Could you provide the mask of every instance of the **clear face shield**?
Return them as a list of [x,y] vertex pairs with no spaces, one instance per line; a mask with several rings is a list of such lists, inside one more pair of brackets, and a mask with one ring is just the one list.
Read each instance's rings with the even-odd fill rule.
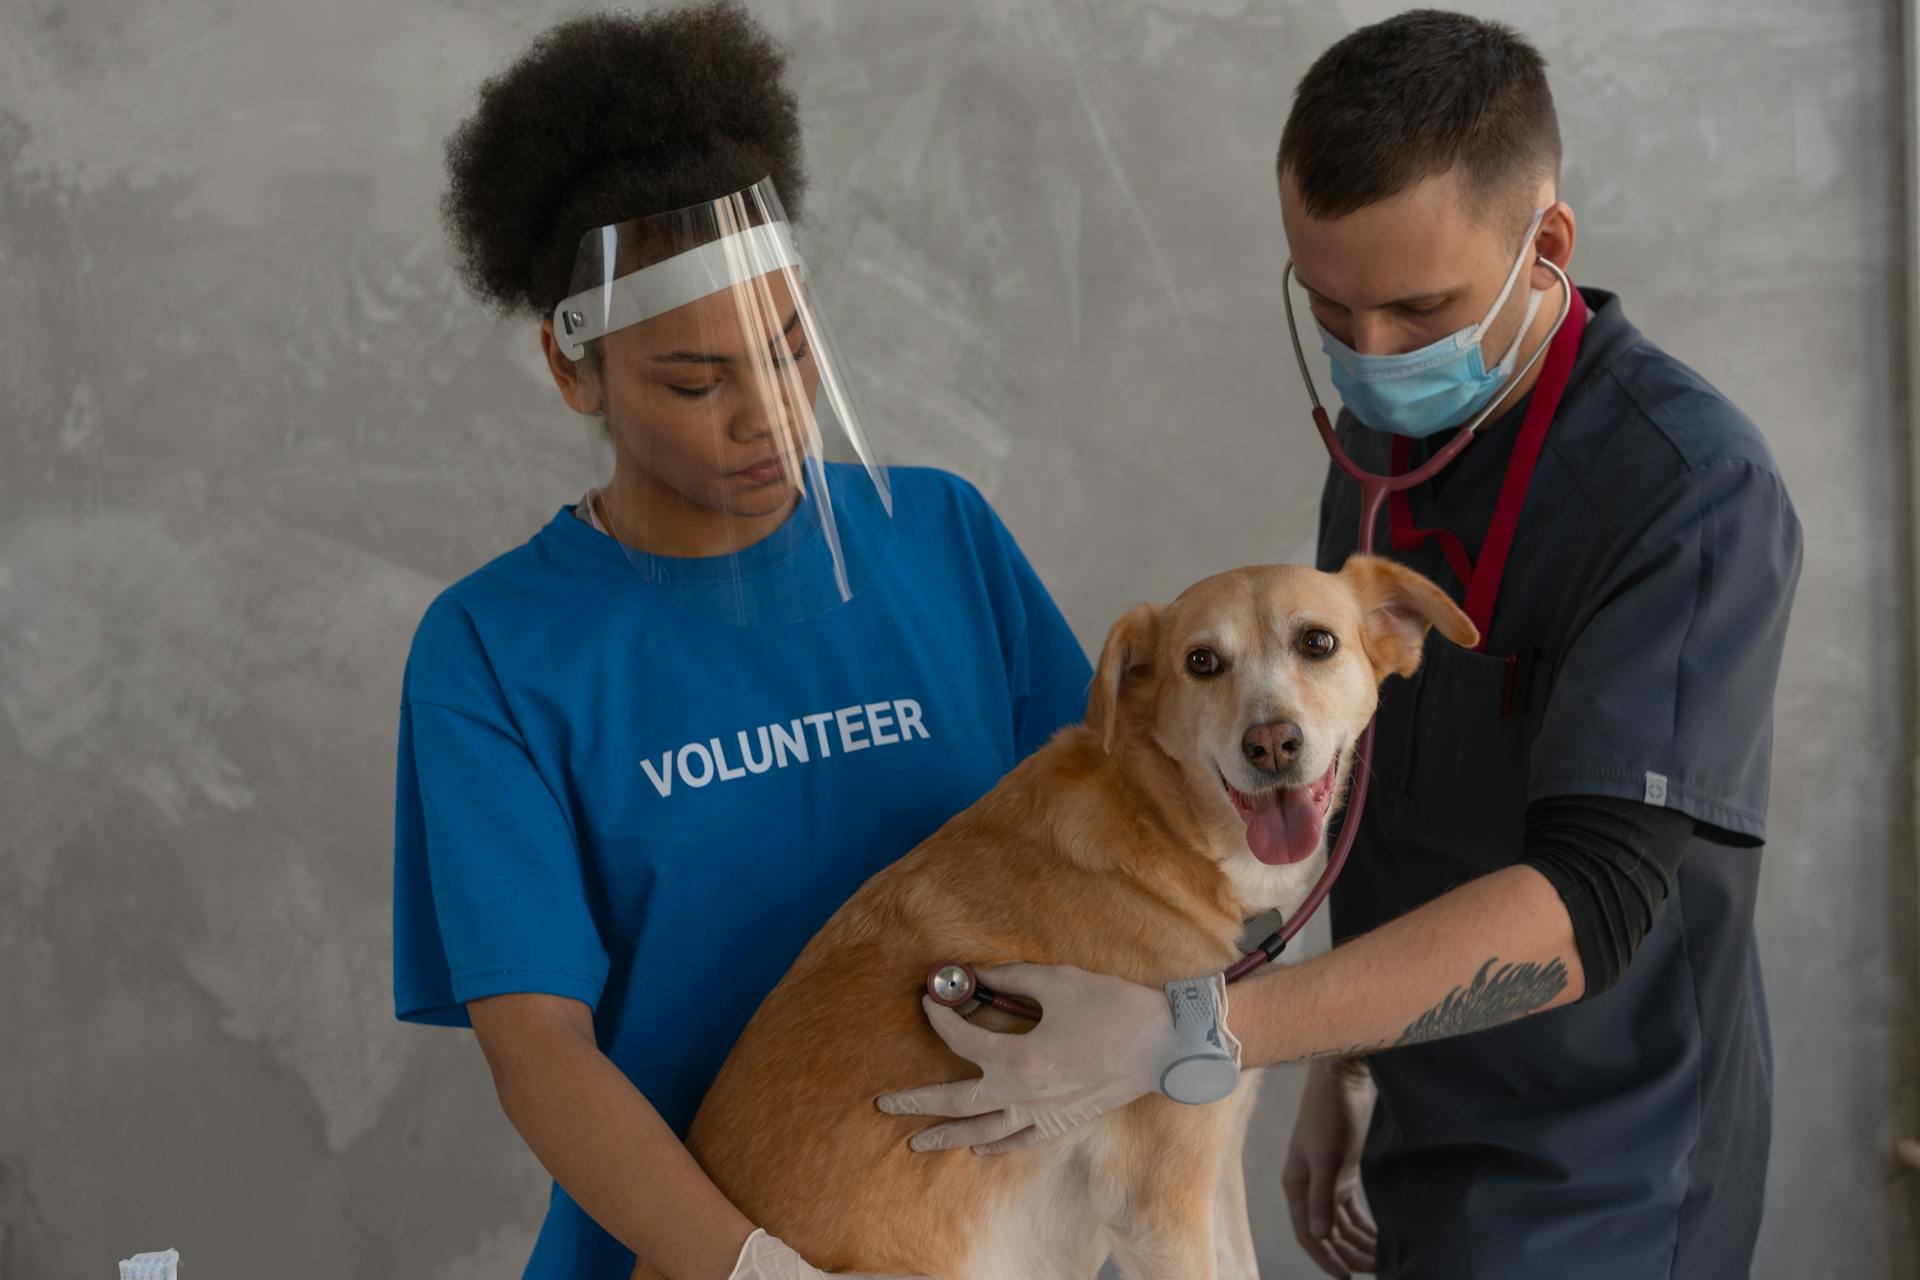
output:
[[788,221],[770,182],[710,202],[588,232],[578,250],[570,294],[553,312],[554,341],[577,366],[583,405],[603,423],[583,513],[621,548],[632,572],[678,607],[721,621],[757,626],[796,621],[844,604],[867,581],[889,543],[893,512],[891,487],[853,401],[844,364],[810,293]]

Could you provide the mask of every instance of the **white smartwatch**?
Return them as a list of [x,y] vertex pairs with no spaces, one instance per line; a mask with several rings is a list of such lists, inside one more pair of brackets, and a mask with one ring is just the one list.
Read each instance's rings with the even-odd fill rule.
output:
[[1165,983],[1174,1026],[1174,1049],[1160,1079],[1159,1091],[1174,1101],[1190,1104],[1212,1103],[1231,1095],[1238,1083],[1242,1047],[1227,1026],[1227,995],[1224,974],[1216,973],[1207,977]]

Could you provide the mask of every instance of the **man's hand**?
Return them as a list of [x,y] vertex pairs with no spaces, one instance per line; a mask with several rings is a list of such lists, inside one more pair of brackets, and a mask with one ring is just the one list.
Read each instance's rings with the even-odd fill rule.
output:
[[1331,1060],[1308,1065],[1308,1080],[1292,1135],[1283,1177],[1295,1234],[1302,1247],[1325,1273],[1342,1280],[1354,1274],[1371,1274],[1375,1269],[1377,1236],[1375,1226],[1360,1196],[1359,1159],[1376,1097],[1371,1075],[1363,1063],[1349,1060]]
[[911,1139],[913,1150],[930,1152],[969,1144],[979,1154],[997,1154],[1052,1138],[1157,1089],[1175,1048],[1174,1026],[1165,992],[1072,967],[1016,964],[981,972],[980,983],[996,991],[1028,996],[1042,1005],[1044,1016],[1029,1034],[999,1034],[971,1025],[955,1011],[922,999],[934,1029],[954,1052],[982,1067],[981,1077],[881,1096],[877,1106],[889,1114],[963,1117],[959,1122],[926,1129]]

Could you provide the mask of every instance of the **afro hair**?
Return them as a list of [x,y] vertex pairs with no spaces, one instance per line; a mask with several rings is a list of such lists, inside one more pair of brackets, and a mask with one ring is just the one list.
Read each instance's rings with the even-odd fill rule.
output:
[[449,181],[440,207],[465,281],[478,295],[504,311],[547,312],[567,294],[580,237],[597,227],[700,204],[770,177],[790,217],[798,219],[806,182],[796,99],[783,81],[786,53],[734,0],[719,1],[640,14],[598,13],[566,21],[541,34],[522,57],[480,86],[477,107],[445,144]]

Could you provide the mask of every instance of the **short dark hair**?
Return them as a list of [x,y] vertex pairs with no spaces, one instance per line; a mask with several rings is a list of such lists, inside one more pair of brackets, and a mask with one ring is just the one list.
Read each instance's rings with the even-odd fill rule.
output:
[[445,144],[449,181],[440,208],[464,278],[476,293],[503,310],[545,313],[567,295],[578,242],[591,229],[713,200],[770,176],[790,217],[798,219],[806,185],[796,98],[783,81],[787,56],[756,21],[730,0],[645,13],[596,13],[564,22],[544,32],[520,58],[481,85],[476,108]]
[[1283,180],[1290,173],[1306,213],[1318,219],[1336,218],[1396,195],[1423,179],[1458,166],[1473,215],[1531,218],[1532,186],[1558,173],[1562,146],[1542,54],[1511,26],[1444,11],[1422,8],[1352,32],[1320,55],[1300,82],[1281,139],[1276,169]]

